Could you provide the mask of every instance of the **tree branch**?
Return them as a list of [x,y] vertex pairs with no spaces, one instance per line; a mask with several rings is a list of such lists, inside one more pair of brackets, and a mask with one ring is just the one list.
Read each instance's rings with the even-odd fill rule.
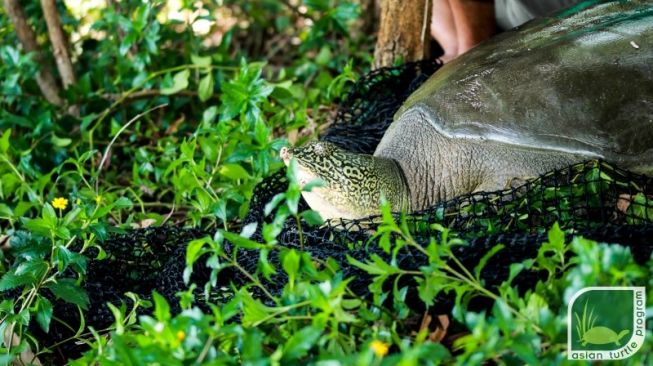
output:
[[[117,101],[122,99],[127,100],[133,100],[144,99],[158,96],[163,95],[159,89],[147,89],[131,93],[127,95],[123,93],[110,93],[102,94],[102,98],[112,101]],[[196,91],[182,90],[173,95],[193,96],[197,96],[198,94]]]
[[46,99],[51,103],[58,106],[63,106],[64,102],[59,96],[60,90],[55,78],[48,68],[36,42],[36,36],[33,30],[28,23],[26,15],[17,0],[4,0],[4,5],[8,15],[12,22],[19,40],[25,53],[34,53],[35,57],[35,61],[39,64],[39,70],[37,74],[36,79],[39,88]]

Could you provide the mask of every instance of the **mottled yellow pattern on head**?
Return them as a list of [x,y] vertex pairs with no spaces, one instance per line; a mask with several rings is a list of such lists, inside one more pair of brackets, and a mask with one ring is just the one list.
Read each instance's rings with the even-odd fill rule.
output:
[[303,192],[303,196],[311,208],[319,213],[324,219],[337,218],[361,218],[379,213],[379,206],[382,194],[389,201],[394,210],[406,210],[410,207],[408,189],[399,166],[392,160],[364,154],[351,153],[328,142],[314,141],[301,147],[291,148],[283,148],[280,154],[287,166],[293,157],[298,164],[297,178],[300,184],[304,185],[315,179],[320,179],[326,184],[322,187],[313,188],[312,192]]

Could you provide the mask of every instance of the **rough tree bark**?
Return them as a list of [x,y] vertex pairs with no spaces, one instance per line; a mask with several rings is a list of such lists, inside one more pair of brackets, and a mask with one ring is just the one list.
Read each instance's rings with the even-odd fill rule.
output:
[[67,45],[66,36],[63,30],[55,2],[54,0],[41,0],[41,5],[47,25],[49,38],[53,48],[53,53],[62,82],[64,89],[75,83],[76,79],[74,73],[70,55]]
[[381,6],[381,18],[374,58],[374,67],[377,68],[391,65],[400,58],[407,62],[430,58],[430,34],[429,30],[431,10],[431,0],[383,0]]
[[36,40],[36,36],[30,25],[28,24],[26,15],[17,0],[4,0],[4,4],[6,11],[14,26],[16,33],[25,53],[34,53],[36,62],[39,64],[39,70],[37,74],[36,79],[38,85],[45,98],[51,103],[60,106],[64,104],[63,100],[59,96],[60,89],[53,74],[50,71],[41,54]]

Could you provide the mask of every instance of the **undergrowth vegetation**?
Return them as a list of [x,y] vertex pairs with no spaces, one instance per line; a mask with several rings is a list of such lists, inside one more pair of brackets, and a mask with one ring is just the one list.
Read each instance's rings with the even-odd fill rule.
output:
[[[374,298],[364,299],[352,292],[335,261],[318,262],[304,251],[277,246],[276,239],[288,219],[310,226],[320,222],[313,212],[298,210],[301,191],[290,169],[290,188],[270,203],[271,221],[262,227],[263,242],[250,240],[256,226],[240,224],[248,209],[254,185],[283,166],[278,157],[280,147],[314,138],[334,114],[334,107],[351,83],[370,68],[373,41],[364,29],[360,2],[326,0],[185,2],[173,17],[170,2],[128,0],[80,14],[59,4],[64,29],[71,35],[76,82],[62,93],[66,105],[57,107],[43,99],[36,81],[39,67],[34,53],[23,54],[8,15],[0,9],[0,95],[0,333],[6,336],[0,347],[0,364],[32,361],[26,353],[47,361],[52,354],[32,333],[36,326],[46,332],[58,320],[52,301],[65,301],[80,308],[80,324],[70,341],[88,344],[88,351],[70,364],[134,365],[247,364],[393,365],[566,362],[566,305],[573,291],[589,285],[652,285],[651,265],[639,266],[624,247],[596,243],[577,236],[569,242],[558,226],[550,227],[547,243],[533,243],[533,259],[511,265],[509,279],[496,290],[485,289],[480,273],[493,255],[501,255],[501,246],[496,247],[474,268],[464,268],[451,249],[466,242],[442,226],[432,228],[442,233],[425,248],[412,239],[409,231],[387,211],[376,237],[388,254],[408,245],[428,256],[429,265],[412,272],[373,255],[367,262],[349,260],[375,278],[369,285]],[[215,234],[188,243],[184,278],[190,289],[179,294],[180,314],[171,312],[170,300],[155,293],[147,299],[126,293],[130,303],[108,304],[116,319],[109,329],[86,328],[83,313],[93,295],[82,288],[89,261],[102,261],[107,256],[101,244],[109,235],[131,229],[168,224],[199,228]],[[194,262],[205,261],[215,276],[227,267],[238,269],[239,248],[260,250],[259,271],[247,274],[250,285],[231,289],[227,300],[212,302],[208,313],[195,306],[198,287],[210,298],[214,284],[190,282]],[[396,285],[401,277],[416,278],[420,299],[427,308],[444,291],[457,299],[452,314],[440,319],[440,326],[403,304],[408,288]],[[547,274],[534,289],[519,293],[511,282],[521,270],[541,269]],[[281,294],[270,294],[260,280],[278,271],[285,272],[289,279]],[[26,1],[25,10],[37,34],[47,33],[37,1]],[[470,311],[467,304],[475,297],[489,298],[494,305],[485,311]],[[280,251],[280,269],[266,261],[268,252]],[[629,359],[635,364],[646,359],[646,351]],[[49,43],[40,39],[44,54],[52,54]],[[197,31],[202,23],[211,25],[208,34]],[[236,246],[230,253],[223,250],[225,240]],[[650,330],[646,348],[652,349]]]

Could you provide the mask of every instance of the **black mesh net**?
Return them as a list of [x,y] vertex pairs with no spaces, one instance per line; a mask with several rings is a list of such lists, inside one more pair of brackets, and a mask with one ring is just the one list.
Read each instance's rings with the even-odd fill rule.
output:
[[[474,267],[483,255],[496,244],[505,244],[504,254],[493,258],[484,269],[483,279],[488,287],[495,286],[507,278],[510,264],[537,256],[537,245],[547,240],[545,230],[555,222],[589,239],[628,246],[639,263],[649,260],[653,248],[653,179],[620,169],[604,161],[587,161],[545,174],[516,188],[499,192],[470,194],[437,205],[426,210],[403,216],[416,242],[425,244],[438,235],[432,224],[438,223],[451,229],[467,240],[468,245],[454,248],[455,256],[467,267]],[[175,294],[187,288],[182,279],[185,263],[186,244],[193,239],[209,234],[200,230],[160,227],[129,231],[112,237],[103,243],[108,259],[90,262],[84,286],[90,295],[91,303],[85,314],[86,324],[100,330],[110,325],[114,318],[105,303],[130,303],[123,294],[128,291],[148,299],[154,289],[168,299],[173,307],[176,302]],[[437,62],[419,62],[398,67],[376,70],[359,81],[342,104],[335,120],[322,138],[356,152],[372,153],[402,102],[441,65]],[[371,218],[363,220],[333,221],[319,227],[310,227],[304,223],[300,232],[294,220],[289,220],[278,239],[279,246],[300,249],[310,253],[315,261],[336,260],[345,278],[353,278],[349,286],[354,292],[363,297],[369,296],[370,276],[347,261],[347,255],[364,262],[374,253],[389,261],[389,256],[370,240],[379,219]],[[286,190],[288,184],[284,172],[279,172],[262,181],[255,190],[249,213],[243,223],[258,222],[259,231],[264,221],[273,219],[264,215],[264,206],[273,196]],[[407,270],[416,269],[427,263],[427,258],[415,250],[405,246],[397,255],[397,265]],[[219,273],[216,289],[238,287],[251,281],[240,272],[230,268]],[[238,263],[248,273],[257,273],[259,255],[258,251],[239,249]],[[75,332],[54,321],[49,335],[42,335],[43,343],[52,345],[72,336]],[[58,317],[75,328],[79,315],[75,307],[57,301],[55,311]],[[280,269],[269,281],[261,280],[271,294],[279,294],[286,282],[285,274]],[[84,347],[64,341],[54,352],[64,360],[77,354]],[[523,271],[514,282],[520,288],[531,288],[540,276],[537,272]],[[209,270],[200,261],[194,266],[192,281],[201,285],[209,280]],[[449,311],[453,300],[445,295],[438,297],[433,312]],[[423,310],[423,303],[416,297],[417,291],[408,291],[407,305],[417,311]],[[270,251],[269,262],[279,268],[279,251]],[[234,249],[227,242],[223,248],[228,255]],[[264,297],[252,286],[253,291],[265,302]],[[414,286],[409,278],[403,285]],[[262,239],[258,231],[252,239]]]

